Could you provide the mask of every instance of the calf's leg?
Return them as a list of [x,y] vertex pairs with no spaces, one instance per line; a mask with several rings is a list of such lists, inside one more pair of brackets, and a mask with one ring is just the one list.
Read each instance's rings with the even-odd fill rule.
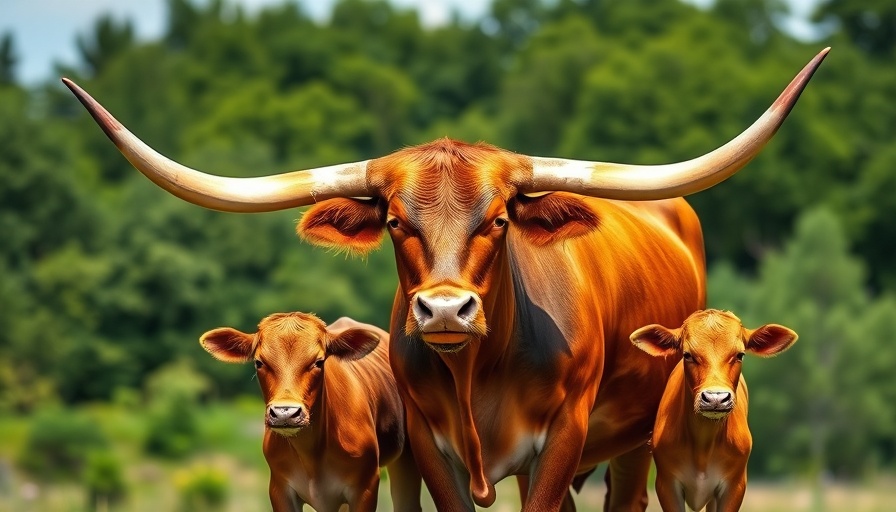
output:
[[410,441],[408,440],[402,454],[387,467],[394,512],[421,512],[420,498],[422,482],[420,473],[413,458],[410,446]]

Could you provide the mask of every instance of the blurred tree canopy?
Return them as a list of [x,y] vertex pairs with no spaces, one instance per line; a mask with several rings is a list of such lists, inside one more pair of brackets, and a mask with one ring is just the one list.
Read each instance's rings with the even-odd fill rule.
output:
[[[227,0],[169,0],[166,33],[157,40],[137,40],[131,21],[104,16],[74,42],[81,58],[58,65],[150,145],[188,165],[222,175],[252,176],[380,156],[404,146],[443,136],[485,141],[528,154],[657,164],[691,158],[725,143],[757,118],[807,60],[828,43],[835,47],[778,134],[753,164],[724,184],[689,198],[702,219],[712,276],[711,305],[733,308],[747,323],[785,322],[803,335],[794,349],[778,359],[750,365],[756,435],[786,439],[780,452],[756,452],[754,467],[763,474],[815,468],[850,475],[896,464],[896,418],[890,418],[896,382],[886,376],[894,353],[888,345],[895,327],[896,161],[896,67],[891,65],[895,45],[892,1],[823,1],[815,17],[825,41],[803,44],[779,29],[783,4],[774,0],[718,0],[704,10],[676,0],[495,0],[483,19],[454,18],[439,26],[425,26],[417,12],[379,0],[337,0],[328,21],[313,20],[298,3],[285,1],[249,15]],[[329,322],[345,314],[386,327],[397,280],[388,246],[359,262],[300,243],[293,230],[300,211],[238,216],[202,210],[161,192],[132,169],[58,80],[27,88],[17,82],[15,41],[6,33],[0,39],[0,285],[0,411],[30,411],[42,403],[108,400],[119,389],[141,390],[148,375],[185,358],[214,383],[211,393],[221,398],[256,391],[250,366],[219,364],[203,354],[197,340],[202,331],[225,325],[251,331],[260,319],[273,311],[311,310]]]

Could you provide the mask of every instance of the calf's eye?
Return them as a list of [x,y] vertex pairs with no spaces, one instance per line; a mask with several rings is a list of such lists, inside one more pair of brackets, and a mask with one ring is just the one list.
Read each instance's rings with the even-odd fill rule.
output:
[[315,361],[313,365],[315,368],[320,369],[322,368],[324,363],[324,359],[320,359],[316,361]]
[[683,359],[686,361],[693,361],[693,356],[688,352],[684,352],[683,355]]
[[742,361],[744,357],[745,354],[742,351],[740,354],[739,352],[736,356],[737,361]]
[[391,229],[398,229],[400,225],[400,221],[396,218],[392,218],[394,219],[390,219],[387,223],[387,226]]
[[256,359],[254,362],[255,367],[256,369],[260,369],[263,365],[264,366],[262,362],[260,360]]

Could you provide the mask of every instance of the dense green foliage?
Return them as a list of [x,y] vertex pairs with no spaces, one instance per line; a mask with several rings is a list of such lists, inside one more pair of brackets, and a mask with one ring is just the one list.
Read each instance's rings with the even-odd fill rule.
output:
[[[486,18],[424,27],[416,13],[376,0],[340,0],[326,23],[313,20],[297,5],[286,2],[249,16],[226,1],[170,0],[166,34],[158,40],[137,41],[131,23],[104,16],[76,41],[82,59],[60,66],[138,135],[160,151],[191,166],[224,175],[251,176],[380,156],[403,146],[446,135],[469,141],[482,140],[528,154],[645,163],[690,159],[730,139],[760,115],[801,66],[828,42],[835,47],[780,132],[753,164],[727,182],[690,198],[703,222],[712,276],[710,303],[737,311],[750,325],[777,321],[797,329],[802,339],[790,352],[773,361],[749,361],[757,449],[753,465],[760,474],[825,470],[848,476],[896,464],[895,380],[888,376],[896,355],[889,342],[895,327],[896,160],[896,73],[893,23],[894,9],[888,1],[828,1],[818,9],[831,41],[801,44],[776,28],[781,4],[772,0],[719,0],[706,11],[675,0],[496,0]],[[168,196],[132,169],[57,80],[28,89],[15,82],[15,41],[0,38],[0,290],[0,412],[31,412],[56,401],[70,404],[140,394],[158,427],[178,434],[148,447],[160,454],[177,455],[196,430],[187,411],[196,400],[257,391],[250,366],[221,364],[202,352],[196,339],[203,331],[226,324],[250,332],[263,316],[276,311],[311,310],[329,322],[345,314],[386,327],[397,278],[389,246],[360,261],[307,246],[293,233],[298,211],[239,216],[207,211]],[[204,378],[179,391],[148,383],[148,377],[171,362],[185,360]]]
[[19,466],[42,480],[70,480],[82,477],[89,460],[97,453],[107,448],[108,440],[102,430],[97,429],[89,417],[82,413],[60,408],[49,408],[43,410],[33,418],[30,431],[21,452]]

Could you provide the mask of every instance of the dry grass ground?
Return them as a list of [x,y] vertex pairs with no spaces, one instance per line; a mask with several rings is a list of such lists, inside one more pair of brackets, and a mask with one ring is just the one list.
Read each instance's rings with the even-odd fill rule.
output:
[[[834,512],[889,512],[896,509],[896,478],[881,478],[864,484],[831,483],[825,487],[823,494],[823,508],[814,508],[811,487],[804,483],[781,484],[764,482],[750,484],[742,511],[747,512],[791,512],[824,510]],[[151,512],[180,510],[176,482],[179,474],[189,468],[164,467],[155,463],[145,462],[128,468],[128,477],[131,487],[128,499],[119,506],[110,508],[110,512],[118,511]],[[73,485],[38,487],[26,480],[13,475],[0,490],[0,512],[85,512],[84,489]],[[267,474],[225,456],[212,456],[191,461],[191,465],[212,466],[226,473],[229,481],[229,493],[227,504],[220,512],[258,512],[270,510],[267,495]],[[520,508],[515,482],[509,478],[498,485],[498,500],[492,508],[482,510],[497,512],[516,512]],[[587,486],[576,498],[578,510],[584,512],[601,511],[604,489],[602,484],[595,483]],[[385,482],[380,495],[380,510],[392,510]],[[424,511],[436,511],[435,506],[427,494],[424,498]],[[661,511],[651,492],[650,512]]]

